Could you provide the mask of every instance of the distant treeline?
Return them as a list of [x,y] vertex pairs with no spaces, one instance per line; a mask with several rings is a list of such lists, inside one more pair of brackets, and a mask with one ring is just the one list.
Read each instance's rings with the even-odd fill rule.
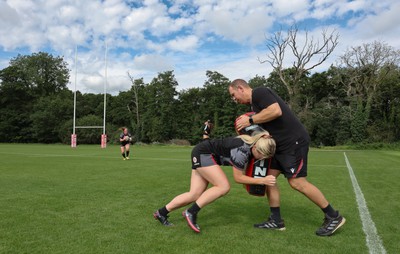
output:
[[[361,66],[332,66],[325,72],[307,73],[299,80],[295,91],[290,94],[275,71],[268,76],[256,76],[248,81],[252,87],[267,86],[275,90],[282,98],[286,100],[309,131],[314,145],[337,145],[374,142],[396,142],[400,140],[400,70],[398,65],[382,63],[378,66],[367,65]],[[211,119],[215,126],[212,137],[220,137],[234,135],[233,122],[237,116],[250,110],[249,106],[235,104],[231,99],[227,90],[230,80],[220,73],[213,71],[206,71],[207,79],[201,87],[177,91],[178,84],[172,70],[157,74],[150,83],[145,83],[142,78],[131,78],[131,88],[116,95],[107,95],[107,122],[106,129],[110,142],[117,142],[120,126],[127,126],[137,141],[148,143],[157,142],[164,142],[174,139],[184,139],[194,144],[201,139],[201,127],[205,120]],[[47,53],[40,52],[29,55],[20,55],[10,61],[10,65],[0,71],[0,142],[49,143],[69,143],[72,130],[73,102],[73,92],[68,89],[69,73],[68,66],[62,57],[55,57]],[[102,125],[103,105],[103,94],[82,94],[77,92],[77,125]],[[96,129],[77,129],[78,143],[100,143],[101,130]],[[292,69],[286,69],[286,73],[289,77]]]

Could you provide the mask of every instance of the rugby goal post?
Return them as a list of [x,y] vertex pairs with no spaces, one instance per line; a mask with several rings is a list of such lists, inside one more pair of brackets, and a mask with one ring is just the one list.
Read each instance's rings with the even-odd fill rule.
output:
[[106,107],[107,85],[107,52],[108,54],[107,42],[105,45],[105,53],[104,60],[105,64],[104,73],[104,97],[103,118],[103,125],[101,126],[77,126],[76,123],[76,103],[77,81],[77,47],[76,45],[75,52],[75,70],[74,91],[74,101],[73,122],[73,132],[71,135],[71,146],[72,148],[76,148],[77,144],[77,138],[76,129],[102,129],[103,131],[101,137],[101,148],[106,148],[107,144],[106,125]]

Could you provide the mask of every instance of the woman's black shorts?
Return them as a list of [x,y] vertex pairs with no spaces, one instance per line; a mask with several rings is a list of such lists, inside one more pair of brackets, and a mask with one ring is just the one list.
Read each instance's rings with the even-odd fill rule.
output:
[[201,143],[199,144],[193,148],[191,155],[192,167],[194,170],[201,167],[204,167],[216,165],[221,165],[220,159],[219,157],[214,155],[215,154],[207,153],[205,152],[202,146],[203,144]]

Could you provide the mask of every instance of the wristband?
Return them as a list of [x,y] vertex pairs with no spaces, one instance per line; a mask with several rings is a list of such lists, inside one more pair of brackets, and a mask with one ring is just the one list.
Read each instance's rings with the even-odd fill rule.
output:
[[207,135],[209,135],[211,131],[211,127],[207,124],[205,124],[204,129],[204,133]]
[[249,122],[252,126],[254,123],[252,116],[249,116]]

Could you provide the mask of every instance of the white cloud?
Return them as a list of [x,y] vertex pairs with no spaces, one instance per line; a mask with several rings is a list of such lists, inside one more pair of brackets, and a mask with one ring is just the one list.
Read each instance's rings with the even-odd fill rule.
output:
[[79,80],[86,85],[86,88],[92,91],[94,91],[98,92],[100,87],[104,86],[104,78],[100,75],[95,75],[91,74],[93,75],[87,75],[83,77]]
[[151,25],[153,19],[157,17],[157,10],[153,10],[149,8],[143,7],[140,8],[132,10],[129,15],[124,18],[123,23],[123,28],[126,30],[143,31],[150,25]]
[[196,49],[198,46],[199,41],[197,37],[193,35],[188,35],[190,36],[183,37],[179,37],[170,41],[167,43],[168,49],[170,49],[176,51],[182,51],[184,52]]
[[276,14],[279,17],[283,17],[288,15],[295,14],[304,13],[310,6],[309,1],[307,0],[295,0],[297,1],[289,0],[273,0],[272,2],[273,10]]
[[0,2],[0,24],[3,28],[13,24],[19,25],[20,23],[20,19],[19,21],[18,15],[15,9],[10,7],[7,2]]
[[165,16],[159,16],[161,17],[156,17],[153,21],[151,26],[152,32],[153,35],[160,36],[167,35],[170,33],[179,31],[184,28],[187,27],[191,26],[193,24],[193,20],[188,18],[179,18],[175,19]]
[[194,1],[200,4],[198,12],[196,16],[196,20],[199,24],[196,30],[201,34],[207,34],[211,32],[224,38],[224,39],[236,41],[241,43],[250,42],[254,44],[261,42],[267,29],[273,24],[273,19],[270,14],[270,7],[263,1],[232,1],[224,0],[222,1]]
[[[0,67],[4,67],[10,58],[21,52],[42,50],[65,56],[70,68],[74,68],[73,58],[75,45],[79,45],[78,62],[78,88],[83,91],[102,92],[104,71],[104,45],[107,41],[109,48],[109,91],[116,92],[129,89],[130,85],[125,72],[129,71],[136,77],[143,77],[148,82],[161,71],[175,69],[176,76],[181,87],[199,86],[204,83],[206,70],[217,70],[231,79],[239,77],[247,79],[257,74],[268,75],[271,68],[266,64],[262,65],[256,60],[258,56],[263,57],[267,51],[263,46],[265,35],[281,24],[290,24],[294,22],[306,22],[310,17],[322,22],[327,22],[329,27],[335,27],[340,33],[340,44],[334,53],[325,64],[317,70],[326,68],[349,46],[382,39],[394,47],[400,47],[400,43],[398,39],[400,18],[400,2],[391,0],[295,0],[254,0],[242,1],[220,0],[170,0],[167,6],[162,0],[149,0],[133,3],[127,0],[95,0],[79,1],[59,0],[45,1],[23,0],[0,0]],[[310,27],[312,35],[319,37],[322,28],[314,20]],[[288,54],[287,63],[292,60]],[[71,71],[71,81],[75,74]]]
[[60,8],[58,12],[58,13],[60,21],[66,24],[70,24],[80,19],[81,18],[79,9],[78,8],[78,7],[70,5],[66,5],[61,7]]
[[372,14],[368,16],[363,20],[362,20],[355,26],[355,30],[360,32],[358,33],[365,39],[372,38],[389,41],[394,46],[400,46],[400,41],[398,40],[400,32],[400,28],[398,24],[400,24],[400,2],[397,2],[390,7],[390,8],[382,10],[381,12],[376,14]]
[[145,54],[137,56],[133,59],[133,66],[135,69],[142,70],[148,70],[158,72],[166,71],[171,70],[173,69],[173,65],[171,63],[169,59],[163,56],[155,54]]
[[253,52],[249,52],[243,55],[239,54],[233,57],[235,59],[224,58],[223,56],[219,56],[210,63],[205,64],[196,60],[196,58],[189,62],[186,68],[175,70],[176,78],[180,85],[179,89],[186,89],[192,87],[201,87],[204,83],[206,79],[206,70],[216,71],[222,74],[232,81],[237,78],[241,78],[247,80],[257,75],[261,75],[268,76],[272,68],[267,64],[262,64],[258,61],[258,57],[266,53],[258,50]]

